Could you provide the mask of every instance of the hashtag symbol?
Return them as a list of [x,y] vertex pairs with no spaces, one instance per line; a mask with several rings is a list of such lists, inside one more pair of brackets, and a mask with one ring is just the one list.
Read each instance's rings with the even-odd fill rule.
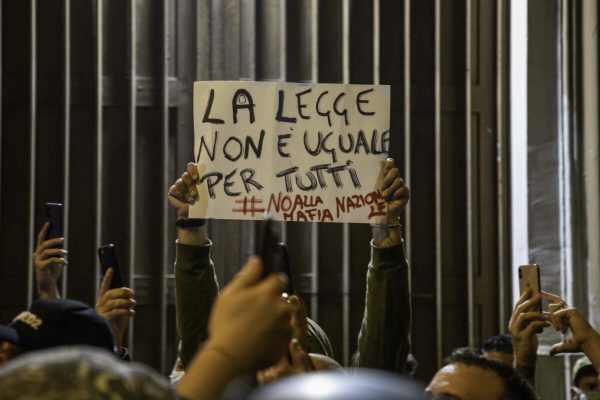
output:
[[249,199],[248,197],[244,197],[242,200],[238,199],[234,200],[236,204],[242,204],[242,208],[235,208],[231,211],[241,213],[244,215],[250,214],[253,218],[257,212],[262,214],[265,210],[263,207],[260,208],[256,206],[262,203],[262,199],[256,199],[254,195]]

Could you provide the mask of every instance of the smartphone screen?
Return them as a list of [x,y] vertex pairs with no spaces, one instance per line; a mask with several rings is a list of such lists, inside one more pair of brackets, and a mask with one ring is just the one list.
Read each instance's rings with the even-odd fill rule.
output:
[[113,244],[108,244],[102,246],[98,248],[98,256],[100,261],[101,269],[101,279],[105,276],[107,269],[113,267],[113,275],[112,280],[110,285],[110,289],[119,288],[123,287],[123,282],[116,254],[115,247]]
[[[531,265],[521,265],[518,270],[519,276],[519,282],[520,294],[524,293],[527,289],[531,289],[533,293],[541,292],[540,273],[540,268],[536,263]],[[541,311],[541,308],[536,311]]]
[[[46,216],[50,225],[49,229],[46,236],[46,240],[50,239],[63,237],[63,205],[60,203],[46,203],[45,208]],[[62,246],[61,245],[55,246],[59,248]]]

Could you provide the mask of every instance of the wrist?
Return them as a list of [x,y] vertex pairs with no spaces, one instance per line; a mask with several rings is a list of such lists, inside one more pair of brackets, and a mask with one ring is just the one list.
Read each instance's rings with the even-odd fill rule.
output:
[[600,371],[600,334],[596,331],[592,329],[591,335],[581,345],[581,351],[585,353],[588,357],[597,371]]

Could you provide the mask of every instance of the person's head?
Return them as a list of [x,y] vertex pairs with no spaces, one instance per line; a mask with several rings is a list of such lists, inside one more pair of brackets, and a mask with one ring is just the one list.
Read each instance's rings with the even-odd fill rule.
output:
[[437,372],[427,389],[433,395],[433,399],[446,399],[469,400],[481,399],[500,400],[536,400],[535,392],[527,382],[509,365],[500,361],[483,357],[468,348],[456,349],[445,361],[445,366]]
[[513,362],[513,350],[512,341],[510,335],[506,334],[501,334],[494,336],[490,337],[484,344],[482,348],[482,352],[484,357],[501,361],[508,363],[511,366]]
[[77,301],[60,299],[62,300],[36,300],[29,309],[18,314],[9,325],[5,326],[0,325],[0,364],[12,359],[25,352],[60,346],[83,344],[103,348],[110,351],[114,351],[114,341],[111,329],[107,322],[96,313],[94,309],[83,303]]
[[174,399],[174,394],[167,380],[146,366],[136,363],[122,363],[111,353],[102,349],[84,346],[70,346],[31,352],[19,357],[0,369],[0,397],[15,400],[36,399],[40,400],[61,399],[129,399],[133,400]]
[[598,374],[590,361],[587,357],[579,358],[574,365],[572,372],[573,385],[587,394],[590,392],[600,392],[600,384],[598,381]]

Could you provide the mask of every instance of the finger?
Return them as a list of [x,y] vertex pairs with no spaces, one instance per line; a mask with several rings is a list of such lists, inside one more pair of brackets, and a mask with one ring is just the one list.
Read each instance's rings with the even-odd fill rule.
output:
[[567,341],[563,341],[552,346],[550,351],[549,354],[551,356],[561,353],[567,353],[579,351],[579,349],[576,343],[572,343]]
[[289,347],[289,352],[291,360],[292,367],[297,370],[304,371],[308,371],[313,370],[312,364],[308,355],[301,347],[297,339],[291,339]]
[[189,173],[186,172],[182,174],[181,179],[186,186],[185,195],[185,200],[188,202],[193,202],[194,198],[195,186]]
[[121,288],[117,288],[109,290],[104,294],[103,299],[106,303],[107,302],[111,300],[127,298],[133,298],[135,294],[135,292],[131,289],[127,287],[123,287]]
[[388,158],[384,161],[383,162],[383,169],[384,175],[388,173],[388,171],[395,167],[395,162],[393,158]]
[[101,314],[105,319],[110,320],[115,319],[113,318],[128,316],[126,317],[131,317],[135,315],[135,310],[129,309],[124,309],[118,308],[120,309],[114,309],[106,312],[102,312]]
[[108,310],[120,308],[123,309],[131,309],[135,308],[136,304],[136,300],[129,298],[122,299],[124,298],[119,298],[117,299],[113,299],[106,302],[103,306],[104,309]]
[[37,236],[37,247],[40,247],[45,239],[50,226],[50,224],[49,222],[45,222]]
[[51,265],[68,265],[68,261],[64,258],[60,257],[51,257],[53,258],[48,258],[43,260],[39,262],[39,267],[44,268],[48,267]]
[[61,245],[64,241],[64,238],[60,237],[61,238],[55,238],[44,241],[41,244],[37,250],[39,252],[43,251],[43,250]]
[[[280,296],[283,292],[287,286],[288,281],[287,277],[283,274],[277,274],[273,273],[275,274],[271,274],[262,281],[259,288],[263,290],[267,293],[274,296]],[[286,302],[287,305],[290,306],[290,310],[294,310],[296,307],[296,305]]]
[[382,189],[386,189],[393,183],[395,179],[399,178],[399,172],[398,168],[394,167],[388,171],[382,183]]
[[173,196],[179,200],[185,202],[187,194],[187,187],[186,185],[180,177],[169,189],[169,195]]
[[391,183],[391,185],[382,192],[382,198],[387,199],[391,200],[391,195],[403,184],[402,180],[398,177]]
[[113,267],[109,267],[105,273],[100,286],[99,295],[101,298],[104,297],[105,293],[109,290],[113,275]]
[[578,312],[574,308],[562,308],[554,313],[552,314],[556,329],[564,333],[566,332],[570,325],[569,321],[574,312]]
[[42,259],[49,258],[53,256],[63,256],[63,257],[68,255],[68,251],[63,249],[57,248],[48,248],[50,249],[46,249],[41,252],[40,256]]
[[193,163],[194,162],[189,162],[186,167],[187,172],[191,177],[194,182],[197,182],[199,178],[197,164]]
[[249,258],[249,259],[243,267],[242,269],[224,289],[223,294],[225,294],[228,292],[235,292],[243,288],[249,287],[255,284],[260,281],[262,273],[263,267],[261,259],[256,256],[254,256]]
[[550,325],[551,324],[546,321],[541,321],[537,320],[532,322],[521,332],[526,336],[530,336],[536,333],[542,333],[539,331],[543,331],[543,329],[550,326]]
[[554,294],[542,291],[541,290],[542,297],[548,301],[549,302],[555,304],[564,303],[564,300],[560,297]]
[[532,321],[538,321],[547,322],[548,320],[547,319],[542,313],[538,312],[527,312],[525,313],[521,313],[518,318],[517,321],[517,326],[519,330],[521,330],[525,329],[528,324],[532,323]]
[[536,309],[536,308],[541,309],[541,294],[538,292],[533,293],[532,291],[532,294],[530,298],[526,300],[515,308],[516,313],[522,313]]

